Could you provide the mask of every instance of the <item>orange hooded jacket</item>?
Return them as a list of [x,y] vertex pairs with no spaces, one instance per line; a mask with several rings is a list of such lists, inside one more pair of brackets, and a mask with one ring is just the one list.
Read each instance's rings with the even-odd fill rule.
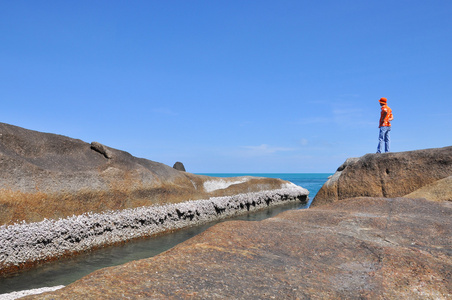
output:
[[382,98],[378,101],[382,104],[384,104],[381,107],[381,115],[379,123],[379,127],[391,126],[390,121],[394,120],[393,119],[393,116],[391,108],[388,107],[386,103],[387,99],[386,98]]

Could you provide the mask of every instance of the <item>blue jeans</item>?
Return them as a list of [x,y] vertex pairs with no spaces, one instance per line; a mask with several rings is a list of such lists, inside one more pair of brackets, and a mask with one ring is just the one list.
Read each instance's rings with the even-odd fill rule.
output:
[[390,135],[391,127],[389,126],[384,126],[380,127],[379,137],[379,141],[377,149],[377,153],[381,153],[383,149],[383,143],[384,145],[384,152],[389,152],[390,150]]

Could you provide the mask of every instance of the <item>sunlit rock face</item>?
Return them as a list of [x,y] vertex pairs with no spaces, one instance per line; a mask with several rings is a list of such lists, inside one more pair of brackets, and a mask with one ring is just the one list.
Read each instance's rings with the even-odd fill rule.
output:
[[[401,197],[446,178],[452,175],[452,146],[447,147],[413,151],[379,154],[368,154],[361,157],[348,159],[324,185],[316,195],[311,206],[316,206],[349,198],[366,196],[373,197]],[[452,186],[444,182],[435,186],[440,189],[435,195],[421,192],[417,193],[415,197],[424,197],[433,200],[448,200]]]
[[221,223],[163,253],[154,257],[96,271],[58,291],[35,296],[29,299],[116,299],[118,295],[127,299],[450,299],[452,295],[452,259],[450,253],[452,242],[452,208],[446,201],[436,202],[420,199],[392,198],[355,198],[342,200],[339,207],[336,203],[303,210],[291,210],[260,222],[233,221]]
[[32,222],[41,221],[45,218],[58,219],[89,212],[101,212],[111,210],[125,209],[162,204],[178,203],[190,200],[207,199],[211,197],[226,196],[266,190],[279,189],[288,182],[278,179],[249,177],[243,178],[215,178],[183,172],[167,165],[146,159],[134,157],[129,153],[108,147],[97,142],[87,143],[80,140],[59,135],[34,131],[6,124],[0,122],[0,224],[11,224],[23,221]]
[[444,178],[422,187],[409,194],[408,194],[403,197],[410,198],[425,198],[429,200],[436,201],[450,201],[452,204],[452,174],[450,177]]
[[205,222],[290,201],[307,202],[308,191],[289,182],[279,179],[251,177],[219,178],[191,174],[154,161],[135,157],[126,152],[111,148],[96,142],[89,143],[59,135],[38,132],[0,123],[0,271],[24,267],[35,262],[48,260],[63,255],[72,254],[89,249]]

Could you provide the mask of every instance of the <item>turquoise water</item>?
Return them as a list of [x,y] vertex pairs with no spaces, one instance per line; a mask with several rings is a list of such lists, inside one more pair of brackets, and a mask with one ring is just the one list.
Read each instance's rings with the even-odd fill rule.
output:
[[[263,177],[274,178],[278,178],[289,181],[295,184],[307,189],[310,193],[309,197],[311,202],[317,193],[330,175],[333,175],[330,173],[197,173],[200,175],[205,175],[215,177],[226,177],[249,176]],[[307,204],[310,205],[310,203]]]
[[48,263],[34,269],[19,273],[12,277],[0,278],[0,294],[31,289],[61,285],[67,285],[98,269],[122,264],[134,260],[149,258],[169,249],[182,242],[202,232],[216,223],[231,220],[259,221],[276,215],[286,210],[301,209],[307,208],[315,195],[331,174],[321,173],[282,173],[278,174],[274,173],[267,174],[261,173],[202,173],[206,175],[217,177],[232,177],[249,175],[258,177],[281,178],[308,189],[310,201],[307,206],[300,203],[294,203],[268,208],[257,212],[245,214],[232,218],[198,226],[179,230],[172,233],[152,238],[132,241],[126,244],[113,247],[109,247],[70,258]]

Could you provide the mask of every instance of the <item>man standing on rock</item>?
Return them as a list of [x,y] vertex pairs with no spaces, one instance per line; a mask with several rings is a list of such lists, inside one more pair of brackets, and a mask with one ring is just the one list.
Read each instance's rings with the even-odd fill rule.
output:
[[[379,103],[380,101],[381,109],[381,115],[379,123],[379,129],[380,127],[379,136],[379,141],[377,149],[377,153],[385,152],[389,152],[390,148],[390,134],[391,126],[390,121],[394,120],[393,119],[392,109],[387,106],[387,99],[385,98],[380,98]],[[384,150],[383,147],[383,143],[384,145]]]

